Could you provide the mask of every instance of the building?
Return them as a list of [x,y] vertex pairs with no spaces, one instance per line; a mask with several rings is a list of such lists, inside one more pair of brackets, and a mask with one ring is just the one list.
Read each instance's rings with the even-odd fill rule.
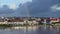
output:
[[50,23],[56,23],[60,21],[60,19],[58,18],[51,17],[53,18],[49,18],[51,19]]

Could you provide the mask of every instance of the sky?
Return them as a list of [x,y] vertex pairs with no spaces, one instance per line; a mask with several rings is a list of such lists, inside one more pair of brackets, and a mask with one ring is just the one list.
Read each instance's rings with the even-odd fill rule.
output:
[[13,9],[17,8],[20,3],[23,3],[21,4],[28,2],[29,1],[33,1],[31,0],[0,0],[0,7],[2,7],[4,5],[8,5],[9,7],[9,8]]
[[30,6],[29,4],[30,11],[30,15],[40,17],[60,17],[60,0],[32,0],[32,4]]
[[12,17],[10,16],[15,17],[13,16],[17,17],[21,17],[24,16],[24,17],[29,16],[33,16],[37,17],[35,16],[40,17],[60,17],[60,0],[0,0],[0,18],[1,16],[8,17]]

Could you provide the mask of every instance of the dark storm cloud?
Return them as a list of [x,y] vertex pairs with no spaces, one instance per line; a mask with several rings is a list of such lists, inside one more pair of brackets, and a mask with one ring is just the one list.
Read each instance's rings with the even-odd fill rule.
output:
[[[0,9],[0,16],[6,16],[4,15],[11,16],[27,16],[27,13],[31,16],[46,17],[53,16],[57,17],[55,16],[59,17],[60,10],[55,12],[54,13],[51,9],[52,6],[56,5],[60,6],[60,0],[32,0],[32,2],[28,2],[23,4],[20,4],[18,8],[14,10],[12,9],[8,9],[10,8],[6,5],[5,5],[1,8]],[[26,5],[28,6],[25,6]],[[26,9],[27,9],[27,10],[26,11]],[[27,11],[28,11],[29,12],[27,12]]]
[[3,5],[2,9],[1,7],[0,10],[0,14],[9,14],[14,13],[14,10],[10,9],[9,9],[7,5]]
[[32,0],[32,3],[31,4],[27,4],[30,11],[30,14],[34,16],[56,16],[60,13],[58,11],[56,12],[52,12],[50,9],[50,7],[57,4],[60,5],[60,0]]
[[6,5],[3,5],[2,9],[1,7],[0,10],[0,17],[3,16],[5,17],[6,15],[6,17],[11,16],[13,15],[11,14],[15,13],[15,10],[11,9],[8,9],[10,8]]
[[32,5],[28,7],[31,8],[31,14],[33,11],[33,15],[35,13],[39,13],[42,12],[40,13],[46,12],[50,9],[48,8],[53,5],[52,2],[52,0],[38,0],[34,1],[34,0],[32,1]]

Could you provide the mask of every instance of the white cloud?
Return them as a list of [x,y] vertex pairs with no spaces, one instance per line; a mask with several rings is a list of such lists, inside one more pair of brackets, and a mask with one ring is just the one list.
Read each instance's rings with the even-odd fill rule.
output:
[[14,4],[9,4],[9,8],[12,9],[16,9],[17,7],[17,5],[13,3]]
[[15,3],[10,4],[2,3],[1,5],[0,3],[0,8],[4,6],[2,5],[7,5],[10,9],[14,9],[18,8],[18,5]]
[[60,10],[60,6],[56,5],[53,5],[51,8],[51,10],[56,11]]
[[55,8],[58,10],[60,10],[60,7]]

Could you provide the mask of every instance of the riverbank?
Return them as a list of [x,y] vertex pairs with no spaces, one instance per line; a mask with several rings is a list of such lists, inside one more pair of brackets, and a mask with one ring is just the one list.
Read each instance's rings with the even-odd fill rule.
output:
[[32,25],[24,24],[23,25],[19,24],[18,25],[16,24],[0,24],[0,27],[11,27],[20,26],[24,27],[25,26],[42,26],[40,25],[47,26],[60,26],[60,24],[58,23],[56,24],[41,24],[37,25],[37,24]]

